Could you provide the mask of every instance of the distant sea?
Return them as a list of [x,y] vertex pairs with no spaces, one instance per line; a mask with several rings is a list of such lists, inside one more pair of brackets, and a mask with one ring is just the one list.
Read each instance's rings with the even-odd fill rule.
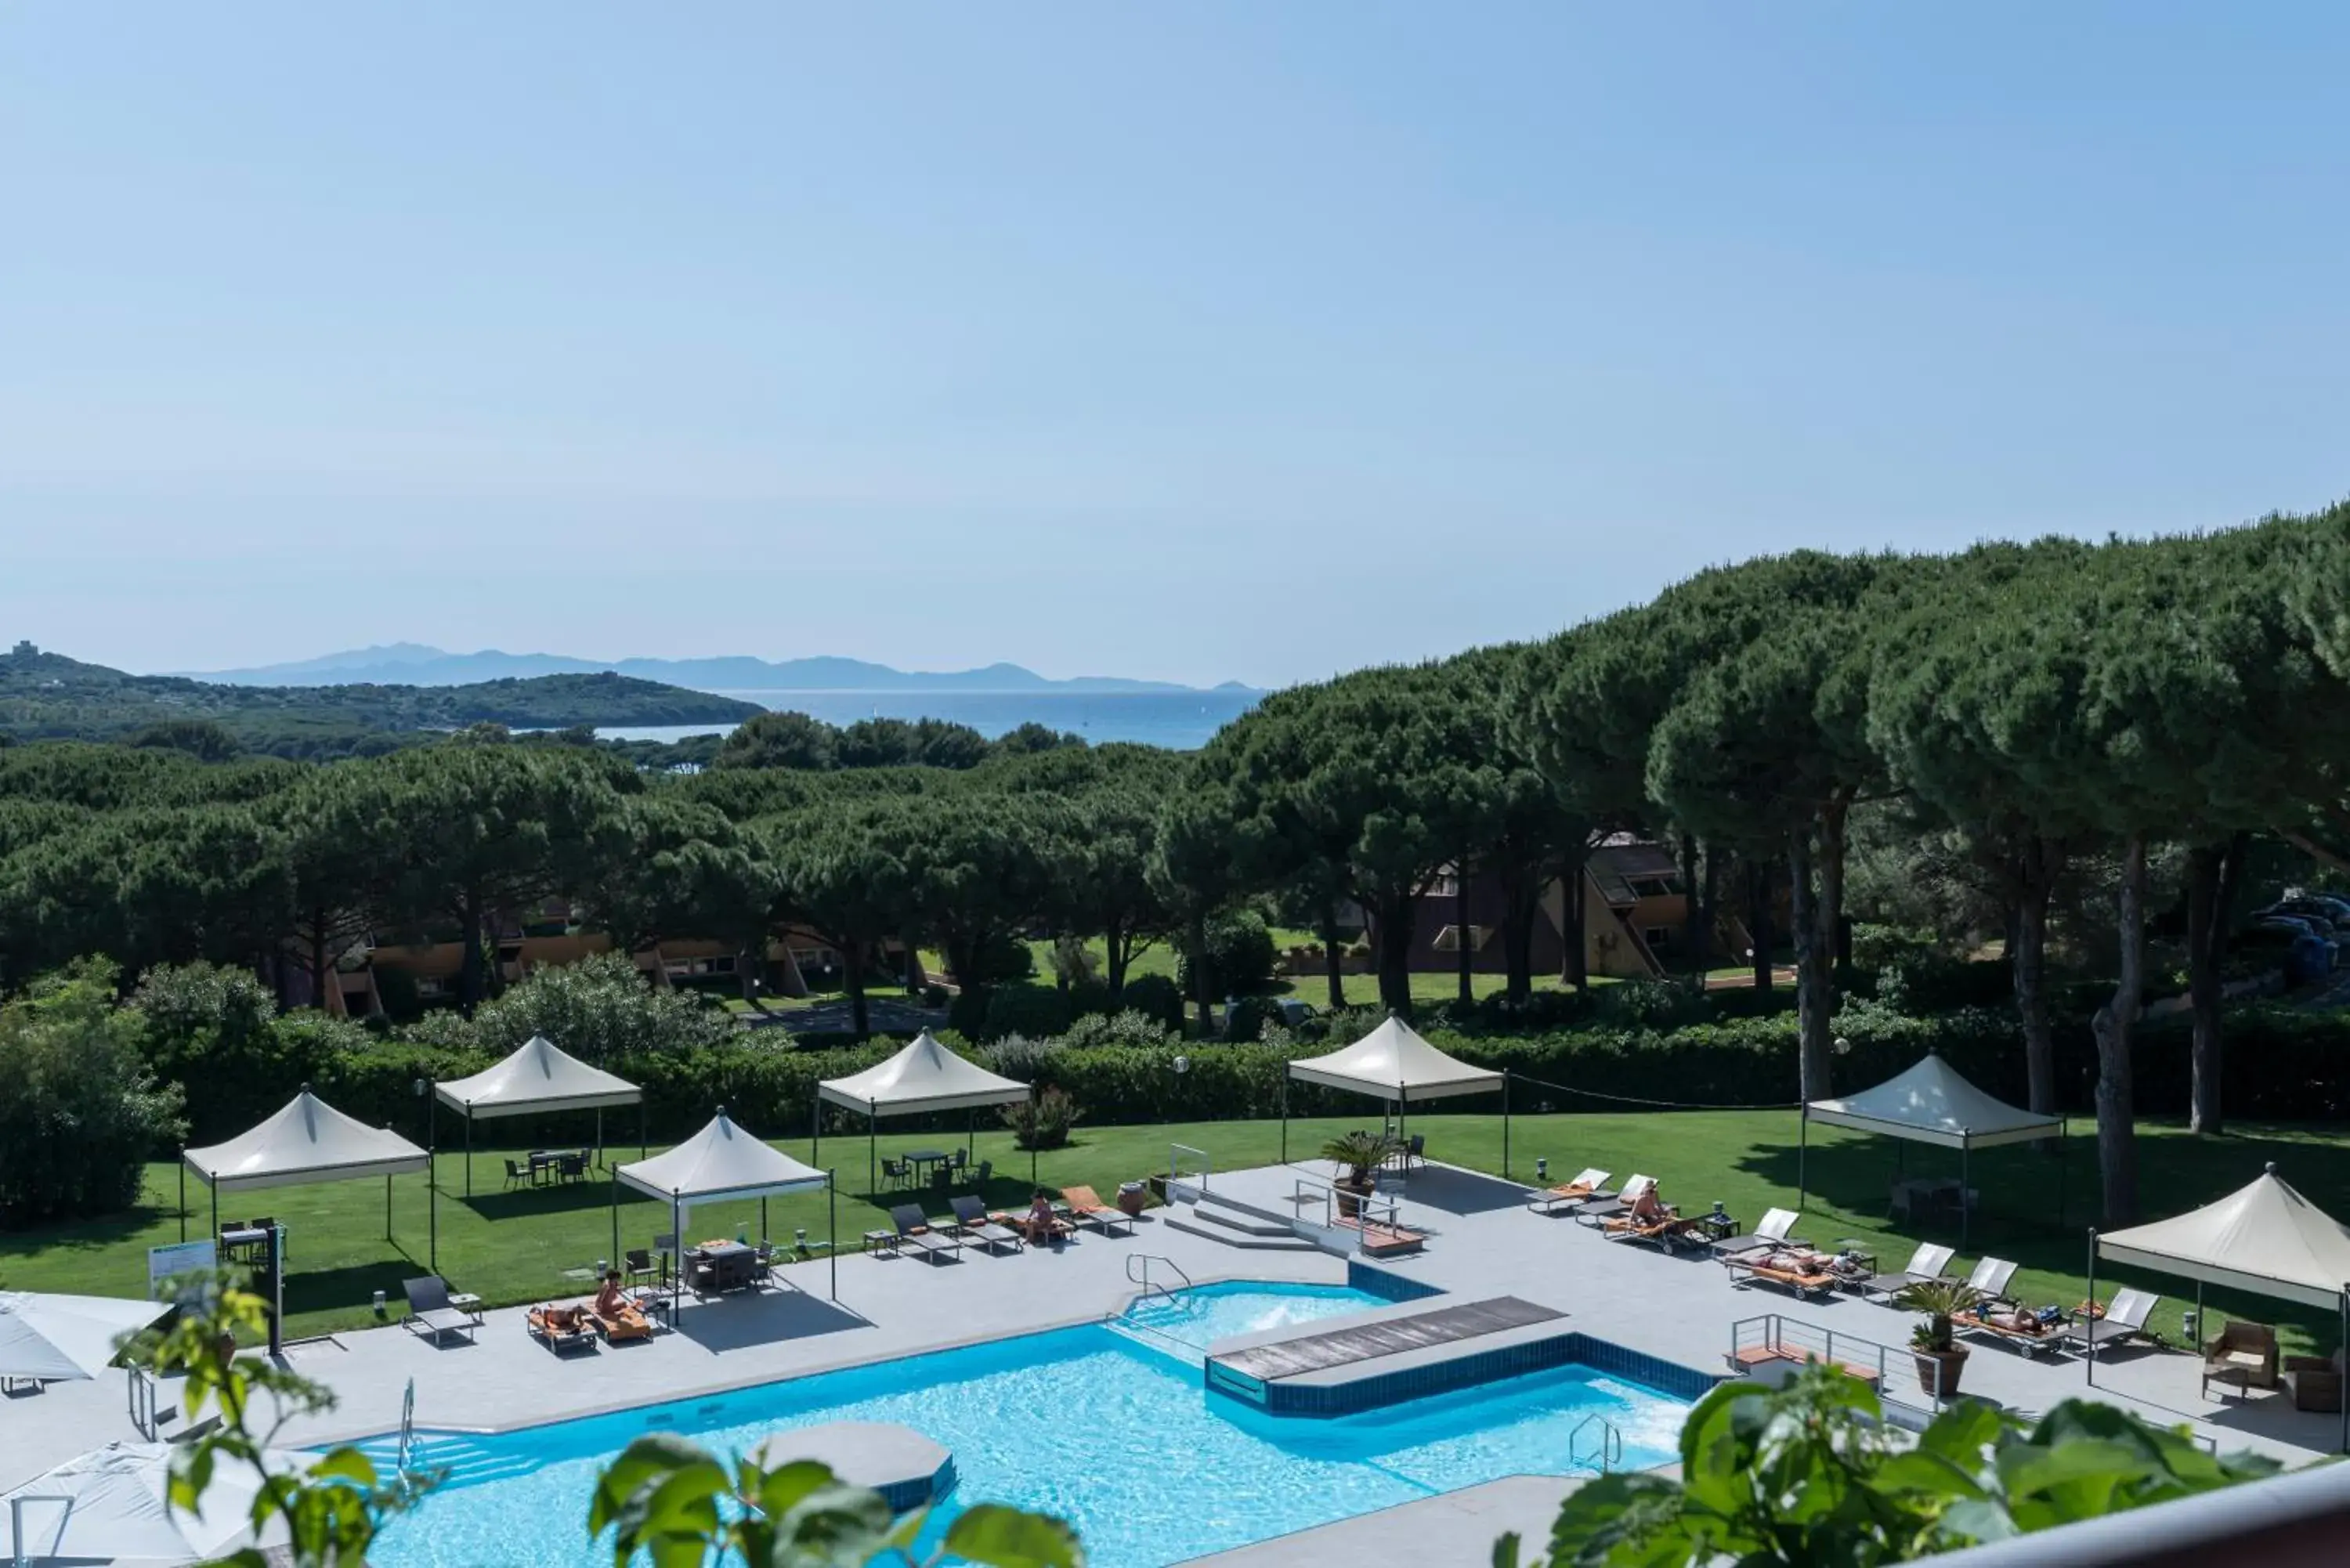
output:
[[[966,724],[992,739],[1030,722],[1081,735],[1090,743],[1129,742],[1183,751],[1201,747],[1223,725],[1253,707],[1263,693],[1222,691],[1117,693],[728,691],[717,694],[754,702],[771,710],[796,711],[841,727],[872,716],[907,720],[931,718]],[[716,732],[726,725],[601,726],[597,732],[602,738],[671,742],[687,736]]]

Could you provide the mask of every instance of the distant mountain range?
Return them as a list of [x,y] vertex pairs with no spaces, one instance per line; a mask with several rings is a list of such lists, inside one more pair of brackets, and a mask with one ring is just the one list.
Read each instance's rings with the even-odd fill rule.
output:
[[[489,680],[613,672],[622,676],[709,692],[862,691],[1003,693],[1055,691],[1105,694],[1193,691],[1201,689],[1174,683],[1096,676],[1053,680],[1010,662],[948,672],[910,672],[848,658],[817,657],[773,661],[744,656],[677,659],[638,658],[602,661],[544,653],[514,654],[490,649],[463,655],[416,643],[404,642],[334,653],[311,659],[240,670],[182,673],[198,681],[250,686],[317,686],[357,683],[425,686],[471,685]],[[1213,690],[1243,692],[1253,690],[1238,682],[1225,682]]]

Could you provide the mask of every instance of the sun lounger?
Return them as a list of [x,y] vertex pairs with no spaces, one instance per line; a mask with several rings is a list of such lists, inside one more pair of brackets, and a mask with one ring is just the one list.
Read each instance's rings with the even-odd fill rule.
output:
[[592,1349],[596,1343],[596,1334],[585,1308],[539,1305],[529,1309],[525,1315],[526,1330],[559,1355],[578,1349]]
[[1855,1287],[1864,1294],[1879,1293],[1890,1296],[1911,1285],[1941,1277],[1955,1255],[1953,1248],[1924,1243],[1918,1248],[1905,1268],[1898,1272],[1876,1273],[1854,1282]]
[[956,1217],[955,1232],[989,1249],[1008,1243],[1014,1251],[1020,1250],[1024,1244],[1018,1233],[989,1218],[983,1200],[976,1196],[965,1195],[951,1199],[951,1206]]
[[1812,1254],[1759,1251],[1722,1260],[1731,1272],[1732,1283],[1746,1284],[1760,1282],[1786,1289],[1800,1296],[1832,1294],[1839,1283],[1838,1278]]
[[446,1282],[438,1275],[406,1280],[402,1283],[410,1308],[401,1324],[412,1332],[423,1332],[437,1343],[442,1334],[462,1334],[472,1343],[476,1326],[475,1320],[453,1305]]
[[1610,1173],[1596,1168],[1586,1168],[1571,1181],[1544,1189],[1529,1191],[1528,1207],[1544,1213],[1554,1213],[1560,1205],[1578,1207],[1588,1202],[1607,1200],[1617,1195],[1604,1190]]
[[[1985,1303],[1951,1317],[1954,1332],[1984,1334],[2011,1345],[2029,1358],[2045,1351],[2053,1355],[2063,1346],[2065,1337],[2059,1324],[2050,1324],[2028,1329],[1992,1320],[1994,1315],[2012,1315],[2012,1303]],[[2010,1305],[2011,1314],[1997,1314],[1997,1305]]]
[[961,1251],[960,1237],[933,1230],[918,1205],[894,1205],[890,1211],[900,1251],[910,1249],[934,1264],[941,1262],[946,1256]]
[[1669,1208],[1663,1216],[1650,1219],[1637,1219],[1628,1214],[1605,1220],[1600,1228],[1607,1240],[1648,1242],[1667,1251],[1676,1250],[1684,1245],[1702,1245],[1702,1233],[1696,1220],[1683,1218]]
[[2147,1335],[2146,1321],[2159,1298],[2152,1293],[2134,1289],[2119,1290],[2100,1318],[2074,1323],[2062,1331],[2062,1339],[2068,1345],[2078,1348],[2094,1359],[2097,1348]]
[[1803,1250],[1808,1245],[1791,1234],[1798,1218],[1795,1211],[1772,1208],[1752,1232],[1712,1242],[1710,1247],[1715,1256],[1725,1262],[1748,1254],[1766,1253],[1781,1250]]
[[589,1311],[588,1319],[608,1345],[651,1339],[653,1331],[650,1320],[633,1305],[623,1305],[617,1313],[608,1315]]
[[1597,1199],[1583,1203],[1577,1210],[1576,1218],[1586,1224],[1598,1223],[1617,1217],[1630,1210],[1642,1196],[1655,1189],[1656,1181],[1652,1177],[1637,1174],[1627,1179],[1620,1192],[1611,1198]]
[[1093,1224],[1106,1234],[1114,1234],[1116,1226],[1123,1225],[1128,1234],[1132,1233],[1134,1220],[1121,1210],[1103,1203],[1091,1187],[1077,1186],[1064,1189],[1063,1199],[1074,1222]]
[[2008,1288],[2018,1267],[2015,1262],[1986,1256],[1981,1260],[1970,1275],[1967,1283],[1980,1299],[1979,1303],[1984,1310],[1995,1310],[2001,1307],[2016,1310],[2020,1304],[2008,1298]]

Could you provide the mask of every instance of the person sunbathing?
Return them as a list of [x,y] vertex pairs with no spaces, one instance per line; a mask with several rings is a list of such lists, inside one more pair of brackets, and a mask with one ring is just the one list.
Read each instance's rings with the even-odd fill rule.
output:
[[1035,1192],[1030,1205],[1020,1224],[1029,1243],[1033,1245],[1047,1245],[1054,1239],[1055,1219],[1051,1199],[1043,1189]]
[[623,1276],[619,1271],[611,1271],[605,1275],[601,1287],[588,1309],[597,1316],[609,1321],[633,1306],[622,1290]]
[[1633,1202],[1626,1217],[1639,1225],[1654,1225],[1672,1217],[1672,1211],[1663,1204],[1653,1186],[1642,1191]]

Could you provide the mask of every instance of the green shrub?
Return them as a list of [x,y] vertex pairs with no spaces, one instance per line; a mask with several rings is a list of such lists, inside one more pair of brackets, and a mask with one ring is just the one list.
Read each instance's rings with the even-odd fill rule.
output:
[[1066,1146],[1070,1131],[1081,1113],[1067,1093],[1056,1088],[1045,1090],[1031,1100],[1003,1107],[1003,1123],[1014,1131],[1016,1147],[1025,1150],[1052,1150]]
[[1139,1010],[1128,1009],[1113,1014],[1089,1013],[1075,1019],[1058,1042],[1063,1048],[1079,1049],[1107,1045],[1148,1047],[1170,1045],[1182,1039],[1180,1032]]
[[137,1202],[147,1159],[176,1145],[185,1133],[179,1086],[158,1081],[142,1058],[144,1025],[138,1014],[115,1005],[113,965],[92,959],[33,984],[25,997],[0,1009],[0,1230],[121,1211]]
[[[1220,998],[1261,992],[1271,983],[1276,955],[1275,942],[1263,919],[1253,910],[1243,909],[1227,913],[1208,923],[1205,940],[1210,995]],[[1185,952],[1179,961],[1177,979],[1184,995],[1197,994],[1197,981],[1191,954]]]
[[1670,981],[1643,978],[1628,980],[1603,989],[1594,1001],[1594,1014],[1600,1021],[1622,1026],[1653,1029],[1665,1029],[1711,1021],[1713,1013],[1707,996],[1694,987]]
[[1035,953],[1029,943],[1015,934],[1001,931],[977,943],[972,956],[972,975],[954,977],[968,989],[1029,980],[1035,973]]
[[975,1031],[965,1030],[982,1041],[993,1041],[1015,1033],[1032,1037],[1058,1036],[1071,1024],[1072,1010],[1067,998],[1051,987],[1029,984],[994,986],[986,992],[980,1025]]
[[1173,1030],[1181,1029],[1185,1009],[1185,993],[1173,980],[1166,976],[1153,974],[1129,979],[1114,1004],[1121,1011],[1138,1012]]

